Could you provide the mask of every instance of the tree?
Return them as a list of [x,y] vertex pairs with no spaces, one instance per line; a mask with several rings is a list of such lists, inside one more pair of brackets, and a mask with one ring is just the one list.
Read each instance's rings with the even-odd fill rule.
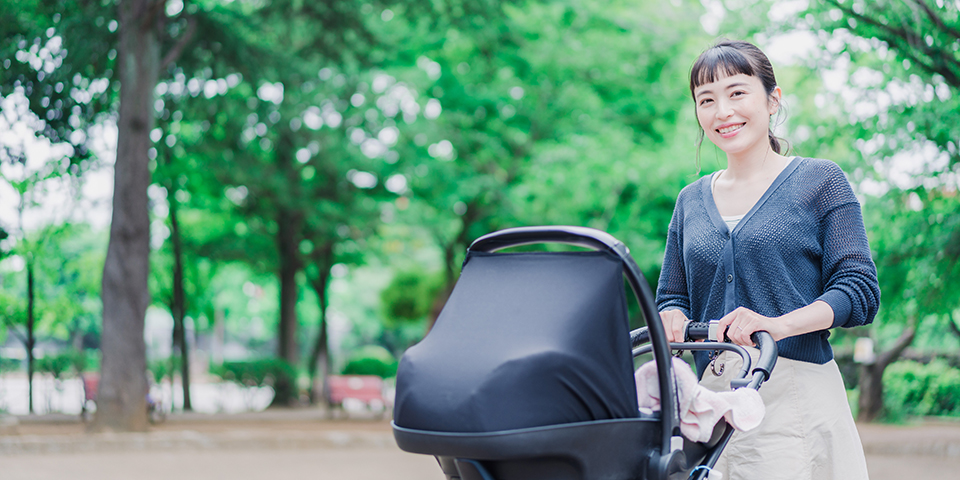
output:
[[869,178],[880,195],[865,202],[867,226],[875,251],[884,304],[879,319],[904,326],[904,332],[878,357],[878,361],[861,369],[860,419],[872,420],[882,413],[882,372],[914,339],[917,322],[933,315],[946,330],[960,334],[951,316],[960,306],[960,295],[955,294],[960,283],[960,215],[955,178],[960,152],[960,121],[958,94],[960,90],[960,56],[954,48],[960,37],[957,5],[947,2],[935,4],[926,0],[886,1],[872,3],[869,8],[857,1],[825,0],[811,4],[808,13],[809,27],[828,43],[822,66],[837,68],[830,58],[846,61],[850,75],[848,95],[846,114],[835,117],[832,129],[855,140],[856,149],[850,154],[861,157],[854,175]]
[[96,429],[147,430],[146,402],[147,384],[145,347],[143,339],[143,322],[149,298],[147,282],[149,269],[149,220],[147,188],[151,184],[148,152],[152,144],[149,135],[154,123],[153,94],[161,69],[160,30],[163,19],[163,2],[144,0],[124,0],[119,3],[118,71],[120,87],[118,115],[118,141],[114,188],[113,213],[102,284],[103,314],[102,372],[97,396],[98,406],[93,425]]
[[[675,59],[700,37],[699,28],[681,5],[645,6],[623,1],[596,5],[586,2],[495,2],[464,7],[464,15],[417,21],[393,34],[421,40],[400,53],[398,58],[416,60],[417,70],[406,71],[400,78],[430,95],[424,113],[437,119],[412,126],[413,139],[401,148],[402,172],[408,180],[410,206],[402,215],[430,230],[443,254],[445,285],[435,304],[439,307],[454,284],[459,257],[473,239],[496,229],[523,224],[572,223],[622,232],[633,245],[642,244],[644,270],[655,280],[673,199],[682,184],[682,164],[670,158],[678,151],[665,148],[686,105],[685,68]],[[691,154],[687,172],[694,171]]]
[[[146,428],[146,382],[143,352],[142,325],[148,294],[146,288],[149,224],[147,214],[146,188],[150,181],[148,150],[150,146],[149,134],[153,120],[153,93],[162,65],[172,60],[182,47],[174,45],[162,60],[160,54],[166,23],[165,1],[131,0],[118,3],[115,17],[112,2],[79,2],[68,0],[40,1],[3,7],[4,68],[9,72],[0,83],[3,95],[16,94],[29,98],[31,108],[45,123],[39,133],[55,142],[69,141],[73,148],[68,156],[71,174],[81,172],[90,156],[86,131],[116,106],[119,135],[115,169],[114,210],[102,289],[104,314],[103,369],[98,397],[101,404],[93,427],[141,430]],[[113,89],[120,82],[119,98]]]
[[[22,315],[6,315],[3,322],[23,343],[26,351],[28,380],[28,411],[33,414],[33,376],[35,364],[34,351],[40,303],[44,300],[39,292],[43,287],[37,285],[37,277],[44,261],[51,238],[63,229],[59,225],[64,219],[57,219],[55,215],[44,213],[40,206],[40,202],[51,201],[50,192],[59,189],[70,190],[70,182],[64,177],[67,173],[66,162],[59,162],[57,147],[46,142],[48,156],[42,153],[45,142],[30,136],[0,145],[0,181],[11,190],[10,195],[15,201],[15,219],[12,225],[6,225],[0,229],[0,237],[11,240],[12,246],[8,251],[2,251],[3,255],[15,255],[23,262],[25,277]],[[22,89],[15,92],[6,103],[2,126],[12,132],[19,132],[44,129],[45,124],[25,107]],[[23,324],[24,332],[19,332],[15,324]]]
[[[275,246],[268,251],[256,250],[249,252],[263,260],[257,262],[275,271],[280,285],[278,332],[278,356],[292,365],[301,363],[296,305],[301,293],[297,275],[308,265],[309,282],[318,295],[321,307],[318,335],[308,360],[311,373],[326,348],[325,322],[326,280],[337,257],[337,242],[369,230],[366,226],[381,213],[376,204],[365,202],[369,192],[380,192],[384,187],[377,182],[381,153],[363,156],[356,143],[376,136],[393,119],[373,118],[369,106],[363,106],[370,87],[362,78],[363,66],[376,49],[376,38],[366,20],[381,17],[368,6],[359,10],[348,8],[347,2],[311,5],[273,1],[249,15],[258,30],[243,40],[265,53],[259,70],[243,72],[236,92],[212,99],[219,106],[207,112],[192,110],[200,116],[189,119],[210,130],[202,149],[209,151],[212,137],[224,154],[215,153],[210,157],[209,172],[220,183],[243,195],[233,200],[240,215],[258,219],[247,223],[251,235],[272,238]],[[287,405],[296,397],[283,381],[278,382],[274,405]],[[268,44],[259,40],[265,30],[277,33]],[[288,15],[291,10],[298,12],[294,20]]]

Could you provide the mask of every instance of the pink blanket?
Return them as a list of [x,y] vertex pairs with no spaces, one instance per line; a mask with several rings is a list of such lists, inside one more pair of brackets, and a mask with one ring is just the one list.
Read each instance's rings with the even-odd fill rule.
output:
[[[709,441],[716,423],[723,418],[737,430],[746,431],[754,428],[759,425],[765,413],[765,409],[758,391],[748,388],[741,388],[726,392],[714,392],[700,385],[696,375],[686,362],[674,357],[673,368],[679,400],[681,427],[681,433],[690,440],[700,442]],[[660,410],[660,394],[655,361],[644,363],[635,373],[639,407]]]

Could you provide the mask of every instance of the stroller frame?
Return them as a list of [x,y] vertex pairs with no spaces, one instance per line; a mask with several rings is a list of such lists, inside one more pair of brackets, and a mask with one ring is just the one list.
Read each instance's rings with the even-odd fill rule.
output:
[[[729,343],[707,342],[691,342],[669,343],[659,318],[650,288],[625,245],[609,234],[591,228],[568,226],[537,226],[506,229],[483,236],[472,243],[468,251],[490,253],[508,248],[532,244],[557,243],[613,253],[621,261],[624,274],[648,326],[629,332],[633,357],[652,351],[657,367],[657,379],[662,399],[660,411],[631,418],[591,421],[494,432],[470,433],[428,431],[406,428],[393,423],[394,436],[400,448],[405,451],[436,456],[448,479],[475,480],[498,480],[498,473],[508,478],[570,478],[560,457],[575,458],[581,477],[593,480],[629,478],[639,480],[705,479],[733,433],[733,428],[722,421],[717,425],[710,441],[701,444],[687,440],[680,433],[680,414],[677,399],[672,369],[671,350],[732,350],[744,358],[744,365],[732,386],[757,389],[769,377],[777,358],[776,344],[767,332],[758,332],[752,337],[762,352],[757,366],[751,370],[750,357],[744,348]],[[690,324],[688,340],[706,339],[711,328],[705,324]],[[638,450],[638,445],[655,445],[645,456]],[[617,441],[591,442],[583,439],[612,439]],[[497,462],[495,469],[484,466],[491,461]]]

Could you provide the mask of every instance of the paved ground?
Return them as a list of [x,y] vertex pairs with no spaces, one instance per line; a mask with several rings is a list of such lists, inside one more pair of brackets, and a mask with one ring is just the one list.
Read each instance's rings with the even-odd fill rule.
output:
[[[17,423],[0,421],[0,478],[7,480],[43,480],[48,479],[103,480],[136,478],[146,480],[175,478],[182,480],[286,478],[339,479],[443,480],[433,458],[403,453],[393,443],[388,421],[375,419],[329,420],[319,410],[294,410],[235,415],[177,415],[146,433],[88,434],[74,417],[17,418]],[[860,425],[872,480],[960,478],[960,423],[927,423],[900,426]]]

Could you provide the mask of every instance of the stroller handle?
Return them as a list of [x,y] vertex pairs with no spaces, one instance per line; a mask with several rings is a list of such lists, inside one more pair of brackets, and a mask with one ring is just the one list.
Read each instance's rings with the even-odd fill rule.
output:
[[[517,246],[546,243],[557,243],[610,252],[619,257],[624,267],[624,273],[648,325],[651,349],[656,359],[665,361],[657,361],[658,383],[661,392],[666,392],[665,398],[676,398],[676,387],[673,381],[672,366],[669,345],[655,305],[653,293],[636,263],[630,255],[629,250],[624,244],[608,233],[593,228],[574,226],[530,226],[504,229],[480,237],[471,244],[468,250],[476,252],[492,252]],[[664,402],[661,406],[661,442],[660,455],[665,458],[671,458],[673,434],[680,426],[678,406],[673,402]]]
[[[755,389],[769,377],[776,363],[778,355],[777,345],[772,336],[767,331],[757,331],[750,335],[760,352],[756,367],[752,369],[753,377],[744,381],[734,380],[733,387],[750,386]],[[687,325],[686,335],[689,340],[707,340],[715,342],[721,341],[721,335],[726,341],[726,332],[718,333],[718,320],[713,320],[709,322],[692,322]],[[748,355],[745,359],[745,365],[749,365],[750,359]]]
[[605,232],[591,228],[574,226],[530,226],[505,229],[485,235],[475,240],[468,249],[472,251],[485,252],[493,252],[507,248],[525,245],[545,243],[557,243],[578,246],[600,250],[609,250],[616,253],[622,251],[628,255],[629,251],[623,243]]
[[[717,321],[709,322],[691,322],[686,325],[685,342],[681,343],[670,343],[670,348],[677,350],[727,350],[736,352],[744,361],[738,378],[732,380],[731,388],[748,387],[757,390],[763,382],[770,378],[778,357],[778,350],[777,343],[767,331],[758,331],[751,334],[751,338],[759,349],[760,353],[755,366],[751,369],[752,360],[748,352],[741,346],[726,341],[722,342],[718,340]],[[634,357],[647,353],[651,350],[650,345],[645,345],[650,339],[647,327],[642,327],[631,332],[631,341]],[[703,342],[694,343],[695,340],[708,340]]]

